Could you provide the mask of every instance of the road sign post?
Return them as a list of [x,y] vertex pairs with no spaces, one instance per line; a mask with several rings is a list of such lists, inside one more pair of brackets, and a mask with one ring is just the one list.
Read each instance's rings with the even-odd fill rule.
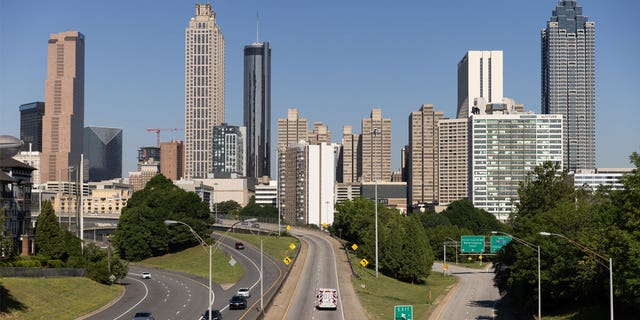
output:
[[485,249],[485,236],[461,236],[461,253],[483,253]]
[[397,320],[413,320],[413,306],[411,305],[396,305],[394,308],[394,319]]

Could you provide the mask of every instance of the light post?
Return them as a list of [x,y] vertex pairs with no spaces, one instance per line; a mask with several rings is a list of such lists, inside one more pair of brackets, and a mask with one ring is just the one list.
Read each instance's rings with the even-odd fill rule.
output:
[[458,243],[457,241],[452,239],[448,237],[447,238],[447,239],[453,242],[455,246],[455,256],[456,264],[458,264]]
[[498,231],[492,231],[491,234],[502,234],[510,237],[520,243],[532,249],[537,251],[538,265],[537,264],[538,272],[538,319],[542,319],[541,310],[541,288],[540,253],[540,245],[535,245],[529,242],[514,236],[513,235]]
[[[375,226],[375,274],[378,279],[378,264],[379,266],[378,259],[378,208],[377,185],[377,179],[374,175],[373,164],[373,159],[371,161],[371,176],[374,181],[374,204]],[[372,147],[371,158],[373,158],[374,151],[376,146],[375,139],[378,133],[378,129],[376,127],[371,131],[372,135]]]
[[207,244],[195,231],[192,227],[185,223],[181,221],[173,220],[165,220],[164,223],[167,226],[175,224],[181,224],[187,227],[190,231],[196,238],[200,242],[203,248],[209,246],[209,282],[208,286],[209,290],[208,302],[208,306],[207,310],[208,314],[208,319],[212,319],[211,309],[212,307],[212,244]]
[[[610,319],[613,320],[614,318],[614,313],[613,290],[613,279],[612,258],[607,258],[601,255],[581,244],[561,234],[546,232],[539,232],[540,235],[545,236],[557,236],[565,239],[568,241],[574,246],[583,252],[593,257],[595,261],[596,261],[604,267],[609,270],[610,292]],[[608,265],[604,263],[608,261]]]

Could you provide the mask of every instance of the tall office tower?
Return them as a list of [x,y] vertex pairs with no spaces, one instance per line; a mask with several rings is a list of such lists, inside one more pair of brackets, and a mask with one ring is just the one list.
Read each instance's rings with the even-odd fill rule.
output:
[[213,127],[224,122],[224,83],[225,75],[224,71],[225,59],[224,52],[225,48],[224,39],[215,19],[215,13],[211,7],[211,3],[205,4],[196,4],[196,14],[190,21],[185,33],[185,175],[186,179],[197,178],[206,178],[213,170],[213,160],[212,137]]
[[542,114],[561,114],[564,118],[565,129],[564,144],[564,167],[571,171],[579,169],[594,169],[596,164],[595,111],[595,24],[582,15],[582,7],[572,0],[561,0],[557,5],[550,19],[547,23],[547,28],[541,31],[542,55],[542,81],[541,92]]
[[246,140],[246,176],[252,178],[258,178],[271,175],[271,161],[270,157],[271,151],[271,49],[268,42],[259,43],[256,38],[256,42],[244,47],[244,125],[247,131]]
[[340,154],[338,162],[339,164],[337,180],[342,183],[347,183],[358,182],[361,175],[359,163],[360,145],[360,135],[352,133],[352,127],[348,125],[343,127],[343,135]]
[[446,119],[438,121],[438,144],[439,154],[438,165],[439,205],[443,206],[451,203],[457,200],[468,198],[468,149],[469,151],[468,129],[469,123],[467,118],[462,119]]
[[309,144],[319,144],[323,142],[330,143],[331,141],[331,133],[328,127],[320,122],[313,122],[313,130],[308,133]]
[[83,151],[86,163],[88,163],[88,177],[84,178],[95,182],[109,180],[122,177],[122,140],[123,136],[122,129],[116,128],[99,127],[93,126],[84,127],[84,144]]
[[42,152],[42,137],[43,123],[42,123],[45,110],[45,106],[44,102],[33,102],[31,103],[24,104],[19,107],[20,113],[20,138],[24,143],[22,147],[22,151],[35,151]]
[[499,102],[503,97],[503,51],[468,51],[458,64],[458,97],[457,118],[468,118],[473,112],[475,98],[482,98],[488,103]]
[[470,143],[470,160],[469,172],[473,174],[469,179],[469,198],[475,206],[495,215],[497,219],[504,221],[508,218],[519,198],[517,191],[520,184],[528,174],[534,170],[536,166],[548,161],[558,163],[562,168],[563,150],[563,115],[543,115],[515,113],[507,114],[473,115],[470,119],[469,139]]
[[180,140],[173,140],[166,142],[161,142],[160,147],[160,157],[163,159],[160,164],[160,172],[169,179],[174,180],[178,180],[182,178],[184,173],[184,143]]
[[43,119],[42,149],[40,173],[42,182],[67,180],[69,167],[79,167],[83,144],[84,112],[84,64],[85,42],[84,35],[76,31],[67,31],[55,34],[51,34],[48,43],[48,57],[47,80],[45,80],[45,113]]
[[382,118],[382,113],[381,109],[374,108],[371,113],[369,118],[363,118],[361,125],[361,149],[359,161],[361,165],[361,182],[390,181],[391,177],[391,119],[387,118]]
[[224,123],[222,125],[213,127],[213,146],[214,150],[213,167],[214,176],[218,177],[220,173],[234,173],[242,176],[246,176],[245,156],[246,150],[246,128],[238,126],[230,126]]
[[302,141],[308,142],[308,120],[304,118],[300,118],[297,108],[288,108],[287,118],[278,118],[278,148],[286,147],[290,144]]
[[412,112],[409,117],[409,150],[407,151],[409,158],[408,179],[407,183],[408,189],[408,205],[412,206],[418,204],[434,205],[438,203],[438,122],[444,118],[444,112],[435,112],[432,104],[425,104],[416,112]]

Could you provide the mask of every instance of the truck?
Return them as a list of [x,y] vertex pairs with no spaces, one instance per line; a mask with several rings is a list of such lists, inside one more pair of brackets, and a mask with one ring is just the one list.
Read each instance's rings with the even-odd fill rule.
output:
[[337,302],[338,294],[336,289],[330,288],[319,288],[317,291],[317,300],[316,309],[330,309],[337,310]]

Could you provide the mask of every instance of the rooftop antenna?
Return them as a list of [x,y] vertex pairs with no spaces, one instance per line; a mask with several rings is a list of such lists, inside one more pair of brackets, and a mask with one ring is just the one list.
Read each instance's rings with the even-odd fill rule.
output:
[[256,43],[259,43],[258,31],[259,19],[258,12],[256,12]]

